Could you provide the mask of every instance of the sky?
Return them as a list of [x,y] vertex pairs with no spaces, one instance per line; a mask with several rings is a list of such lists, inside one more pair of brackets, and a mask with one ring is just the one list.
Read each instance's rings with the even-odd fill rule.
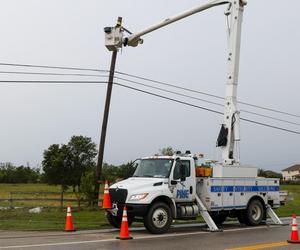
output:
[[[104,27],[115,25],[118,16],[122,16],[124,26],[134,33],[152,24],[206,2],[202,0],[166,0],[162,1],[114,0],[107,1],[99,0],[1,0],[0,17],[0,63],[13,63],[105,69],[109,69],[111,53],[104,46]],[[0,162],[11,162],[18,165],[29,163],[33,167],[39,166],[43,158],[43,151],[53,144],[67,143],[72,135],[82,135],[90,137],[98,144],[104,108],[106,89],[105,84],[30,84],[0,83]],[[300,64],[299,0],[289,0],[287,5],[278,0],[249,0],[244,12],[238,93],[238,100],[295,114],[300,116],[299,99]],[[225,6],[219,6],[176,23],[145,36],[143,45],[133,48],[123,48],[118,55],[116,69],[120,71],[225,97],[227,45]],[[159,149],[168,146],[184,151],[189,149],[194,153],[204,153],[205,157],[211,159],[220,158],[220,150],[214,147],[223,116],[119,87],[114,85],[113,90],[104,159],[108,163],[119,164],[157,153]],[[300,135],[285,132],[241,121],[241,135],[240,152],[241,162],[267,169],[278,170],[300,162]],[[66,80],[70,81],[91,80],[107,80],[107,78],[75,76],[31,76],[0,73],[1,80]],[[240,112],[242,117],[293,130],[300,131],[299,125],[293,125]],[[96,74],[94,72],[85,72],[0,66],[0,71],[13,71]],[[223,112],[221,107],[139,86],[143,89]],[[300,118],[293,117],[240,105],[241,109],[259,113],[300,124]],[[176,90],[196,97],[222,103],[222,101],[197,94]],[[133,83],[118,81],[136,87]],[[163,87],[156,84],[152,86]]]

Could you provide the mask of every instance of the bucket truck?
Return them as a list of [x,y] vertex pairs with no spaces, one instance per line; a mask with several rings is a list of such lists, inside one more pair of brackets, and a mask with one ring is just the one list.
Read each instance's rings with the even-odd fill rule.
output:
[[155,234],[164,233],[169,229],[173,220],[190,220],[202,216],[210,231],[219,231],[218,225],[222,224],[227,217],[236,217],[241,223],[253,226],[263,223],[268,215],[277,224],[283,224],[273,210],[281,205],[281,200],[279,188],[279,179],[273,178],[263,178],[257,177],[257,168],[241,165],[234,148],[240,141],[239,131],[240,123],[240,115],[237,105],[237,93],[242,23],[244,9],[246,5],[246,0],[215,0],[208,3],[184,12],[178,15],[168,18],[137,33],[125,35],[129,31],[120,25],[105,28],[105,44],[108,50],[117,51],[123,47],[128,46],[135,47],[143,43],[143,36],[154,31],[195,14],[222,5],[226,5],[225,14],[229,20],[228,35],[228,52],[227,56],[228,70],[226,88],[224,119],[217,141],[217,145],[222,151],[222,163],[214,163],[209,171],[199,168],[199,157],[188,151],[184,153],[178,152],[172,156],[154,156],[142,158],[135,162],[136,170],[132,177],[114,184],[109,189],[113,208],[107,210],[107,220],[115,227],[120,227],[122,210],[126,203],[129,223],[134,219],[141,219],[148,231]]

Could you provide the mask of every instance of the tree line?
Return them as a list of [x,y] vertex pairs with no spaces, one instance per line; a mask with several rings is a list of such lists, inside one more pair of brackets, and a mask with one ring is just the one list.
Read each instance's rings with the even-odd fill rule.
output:
[[41,182],[41,176],[40,169],[34,169],[29,166],[14,166],[13,164],[9,163],[0,163],[0,183],[36,183]]
[[[78,193],[84,192],[85,193],[93,192],[95,181],[95,171],[97,150],[96,145],[89,137],[79,136],[72,136],[70,140],[65,144],[52,144],[44,151],[43,155],[42,168],[38,169],[31,168],[28,166],[14,166],[10,163],[0,164],[0,183],[46,183],[52,185],[60,185],[63,192],[69,188]],[[110,164],[104,163],[102,169],[101,181],[107,180],[111,183],[115,182],[121,179],[125,179],[133,175],[134,170],[132,162],[129,162],[118,166]],[[282,178],[281,174],[271,171],[259,169],[258,176],[272,178]],[[160,155],[173,155],[175,152],[172,147],[167,147],[159,150]]]
[[[65,144],[52,144],[44,151],[43,156],[42,167],[39,169],[30,168],[30,166],[15,166],[10,163],[6,163],[0,164],[0,183],[46,183],[52,185],[60,185],[62,190],[65,191],[70,188],[77,194],[84,193],[87,197],[93,192],[95,181],[95,171],[97,150],[96,145],[89,137],[79,136],[72,136],[70,140]],[[104,163],[102,169],[101,181],[107,180],[111,183],[121,179],[125,179],[133,175],[134,169],[131,162],[129,162],[118,166],[110,164]]]

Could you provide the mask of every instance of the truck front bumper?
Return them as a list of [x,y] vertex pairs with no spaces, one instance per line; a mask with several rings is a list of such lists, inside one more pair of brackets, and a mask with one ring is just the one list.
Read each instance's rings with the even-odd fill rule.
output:
[[129,203],[131,204],[113,204],[113,208],[112,209],[108,209],[106,210],[115,216],[121,217],[122,215],[124,206],[126,205],[127,211],[127,216],[130,217],[144,217],[146,214],[148,210],[149,206],[149,204],[133,204]]

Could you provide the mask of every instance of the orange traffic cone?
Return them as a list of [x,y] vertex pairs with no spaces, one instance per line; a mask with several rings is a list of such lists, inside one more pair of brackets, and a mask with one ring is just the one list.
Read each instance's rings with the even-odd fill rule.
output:
[[75,231],[72,221],[71,207],[69,205],[67,208],[66,222],[65,227],[65,231],[71,232],[69,231]]
[[110,197],[109,190],[108,181],[105,181],[104,191],[103,200],[102,208],[107,209],[112,208]]
[[122,220],[120,232],[120,236],[115,238],[122,240],[126,240],[133,239],[129,234],[128,223],[127,215],[127,211],[126,206],[124,206]]
[[287,242],[292,243],[296,243],[300,244],[298,232],[298,225],[296,219],[296,214],[293,214],[292,228],[291,235],[291,240],[287,240]]

